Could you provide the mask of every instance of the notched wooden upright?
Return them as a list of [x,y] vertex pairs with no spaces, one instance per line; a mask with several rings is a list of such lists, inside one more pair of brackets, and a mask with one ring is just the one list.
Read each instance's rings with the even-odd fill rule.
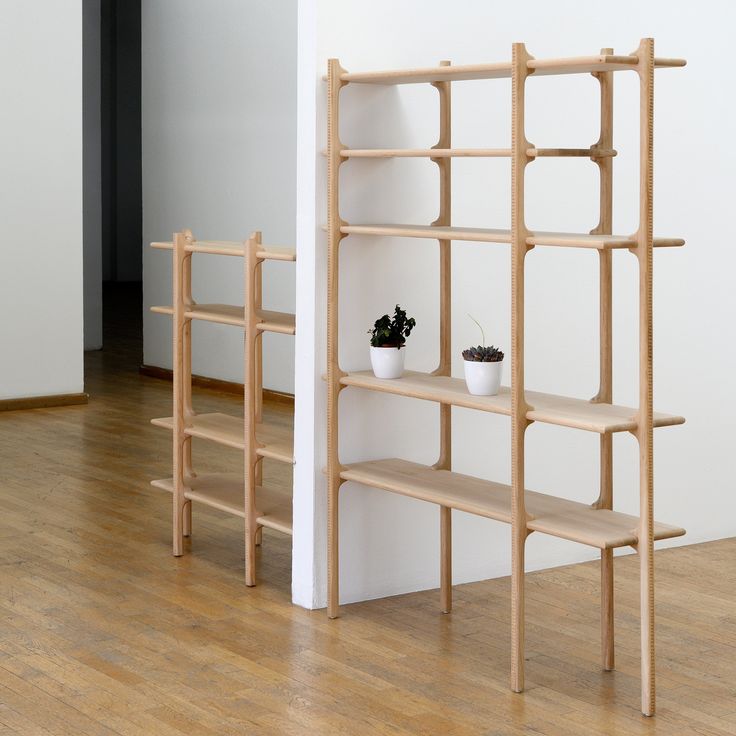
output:
[[[452,358],[451,326],[452,320],[452,296],[451,289],[452,241],[448,239],[439,239],[440,261],[440,285],[439,306],[440,314],[439,337],[439,363],[432,375],[451,376]],[[445,613],[450,613],[452,606],[452,508],[440,505],[440,572],[441,610]],[[440,209],[438,217],[431,225],[445,227],[451,226],[451,156],[438,156],[431,159],[437,164],[439,172],[439,197]],[[451,150],[451,81],[439,81],[431,84],[439,91],[439,139],[433,148],[442,151]],[[441,404],[439,408],[440,414],[440,446],[439,457],[434,467],[441,470],[452,470],[452,407],[448,404]],[[450,67],[450,61],[440,61],[440,67]]]
[[345,159],[341,156],[343,148],[339,135],[339,92],[345,84],[341,77],[345,72],[336,58],[328,61],[328,146],[327,150],[328,166],[328,240],[327,359],[328,404],[327,409],[327,494],[328,517],[327,524],[328,556],[328,616],[335,619],[339,613],[339,536],[338,532],[339,492],[342,482],[339,455],[338,427],[339,395],[342,388],[341,379],[343,374],[339,366],[339,327],[338,320],[339,290],[339,245],[344,236],[340,229],[347,224],[340,218],[339,203],[339,167]]
[[524,187],[526,166],[534,159],[528,153],[534,147],[525,137],[525,84],[530,72],[528,63],[532,58],[523,43],[514,43],[512,49],[512,133],[511,230],[512,234],[511,273],[512,311],[511,346],[511,406],[512,542],[511,566],[512,570],[511,622],[512,626],[511,690],[521,692],[524,688],[524,590],[525,544],[528,533],[525,499],[525,433],[530,422],[527,416],[531,408],[526,400],[524,377],[524,331],[525,257],[531,247],[527,243],[530,233],[525,224]]
[[[343,479],[439,505],[440,509],[442,609],[451,610],[451,514],[453,509],[512,524],[512,626],[511,689],[520,693],[524,687],[524,556],[527,536],[534,531],[593,546],[601,553],[601,662],[606,671],[614,668],[613,548],[631,546],[638,551],[641,569],[642,713],[654,714],[654,625],[653,542],[682,535],[686,530],[653,520],[653,428],[684,423],[683,417],[652,412],[652,249],[682,245],[683,239],[652,237],[652,140],[654,68],[685,66],[684,59],[655,58],[652,39],[644,39],[635,53],[617,57],[610,48],[597,55],[577,58],[534,59],[523,44],[513,44],[511,63],[452,66],[446,61],[433,68],[345,73],[334,59],[329,65],[329,273],[328,316],[329,434],[329,614],[337,614],[337,492]],[[340,372],[337,357],[338,244],[347,235],[436,239],[440,248],[440,361],[432,373],[406,372],[401,379],[383,380],[366,371]],[[597,249],[599,262],[599,390],[590,401],[525,390],[524,359],[525,258],[530,249],[537,246]],[[470,396],[463,379],[451,377],[451,242],[458,239],[511,246],[511,384],[492,397]],[[340,465],[337,447],[337,407],[339,391],[345,386],[437,402],[440,407],[440,459],[431,467],[392,457]],[[345,224],[339,217],[337,184],[340,161],[349,158],[429,157],[438,164],[440,175],[440,214],[432,224]],[[440,94],[440,137],[433,149],[343,149],[337,132],[339,89],[347,81],[358,84],[397,84],[432,83]],[[598,225],[589,233],[530,232],[525,223],[524,178],[529,162],[554,156],[586,158],[598,165],[600,184]],[[528,76],[593,73],[600,85],[600,130],[598,140],[586,148],[537,148],[525,136],[525,87]],[[587,504],[525,488],[525,433],[531,421],[599,433],[600,485],[597,501]],[[639,228],[633,235],[613,235],[613,78],[615,73],[635,71],[639,74],[641,92],[640,197]],[[460,156],[511,158],[511,229],[459,227],[451,223],[451,158]],[[453,149],[451,140],[450,89],[451,81],[508,78],[512,81],[512,148]],[[629,249],[637,256],[640,271],[639,310],[640,346],[638,407],[624,407],[613,404],[612,305],[612,252]],[[511,425],[511,485],[466,476],[451,470],[451,409],[452,405],[509,416]],[[633,432],[640,446],[640,516],[632,516],[613,510],[613,432]]]
[[[600,132],[598,141],[590,148],[598,154],[590,156],[599,169],[599,222],[590,234],[604,234],[613,232],[613,158],[609,156],[600,156],[599,151],[613,151],[613,93],[614,71],[593,72],[600,85]],[[613,404],[612,298],[612,251],[599,249],[599,389],[592,401],[596,403]],[[615,666],[614,641],[614,571],[613,549],[601,550],[601,657],[603,670],[613,670]],[[593,508],[613,510],[613,438],[611,433],[602,433],[599,442],[599,495]],[[600,54],[613,56],[613,48],[603,48]]]
[[[255,546],[260,544],[262,528],[266,526],[287,534],[292,534],[291,497],[272,489],[263,489],[262,466],[264,457],[293,465],[293,430],[281,424],[264,421],[262,406],[262,335],[264,331],[295,335],[295,315],[262,309],[262,265],[265,260],[295,261],[296,251],[262,245],[260,233],[254,233],[247,242],[196,241],[189,230],[175,234],[171,243],[152,243],[153,248],[173,251],[173,302],[171,306],[153,306],[150,311],[173,316],[173,416],[151,420],[153,424],[171,431],[173,438],[173,478],[152,481],[152,486],[173,494],[173,552],[176,557],[183,555],[183,538],[191,534],[192,500],[245,519],[246,584],[255,585]],[[191,323],[195,319],[241,327],[244,331],[244,418],[218,413],[196,414],[192,405]],[[192,295],[192,258],[194,254],[244,257],[244,299],[242,307],[224,304],[197,304]],[[245,473],[195,473],[192,466],[192,437],[203,439],[244,451]]]
[[637,241],[636,254],[639,265],[639,405],[636,435],[639,445],[640,481],[640,517],[637,550],[640,562],[641,634],[641,707],[643,715],[652,716],[656,709],[655,680],[654,577],[653,454],[653,297],[653,97],[655,60],[653,38],[644,38],[635,53],[640,84],[640,169],[639,226],[635,236]]

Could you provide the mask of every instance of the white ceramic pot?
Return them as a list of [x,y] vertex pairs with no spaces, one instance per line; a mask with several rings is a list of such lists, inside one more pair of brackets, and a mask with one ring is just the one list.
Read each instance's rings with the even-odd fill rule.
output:
[[483,396],[490,395],[497,395],[500,387],[503,365],[503,361],[489,362],[469,361],[464,359],[464,368],[466,384],[470,394]]
[[374,374],[377,378],[390,379],[400,378],[404,370],[404,360],[406,348],[400,349],[396,347],[378,347],[370,346],[370,352],[371,362]]

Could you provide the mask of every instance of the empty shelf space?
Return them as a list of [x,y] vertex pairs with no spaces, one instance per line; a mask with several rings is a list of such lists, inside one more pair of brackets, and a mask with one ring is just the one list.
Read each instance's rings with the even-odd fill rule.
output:
[[[418,464],[398,459],[385,459],[346,465],[340,474],[342,479],[426,501],[507,523],[511,522],[511,490],[510,486],[445,470],[437,470]],[[526,490],[525,500],[529,529],[602,549],[607,549],[635,544],[638,536],[638,517],[612,511],[595,509],[585,504]],[[655,522],[654,538],[658,540],[684,535],[684,529]]]
[[[340,77],[342,82],[388,85],[450,81],[463,81],[489,79],[512,78],[512,64],[508,62],[497,63],[417,68],[413,69],[360,72],[344,72]],[[637,55],[605,55],[599,54],[594,56],[551,59],[531,59],[526,64],[534,76],[630,70],[635,69],[638,62]],[[655,58],[655,68],[680,67],[686,64],[684,59]]]
[[[213,255],[244,256],[245,248],[245,243],[236,241],[196,241],[185,247],[186,252],[209,254]],[[265,260],[296,261],[296,250],[281,247],[264,245],[257,253],[257,257]],[[173,250],[173,242],[152,242],[150,247],[158,249]]]
[[[474,396],[468,392],[464,379],[407,371],[400,379],[378,379],[370,371],[347,372],[341,379],[342,385],[431,401],[505,415],[511,415],[511,397],[508,387],[501,387],[498,396]],[[585,400],[526,390],[526,401],[532,408],[527,415],[530,420],[600,433],[636,430],[635,409],[616,405],[590,402]],[[684,417],[659,413],[654,414],[654,427],[660,427],[681,424],[685,422]]]
[[[245,447],[243,419],[220,413],[196,414],[191,420],[191,425],[185,428],[184,433],[189,436],[210,440],[242,451]],[[264,421],[256,426],[256,439],[262,446],[255,450],[260,457],[265,457],[293,465],[293,431],[291,427]],[[173,417],[152,419],[150,423],[173,431]]]
[[[497,229],[401,224],[347,224],[340,228],[342,234],[429,238],[441,240],[454,240],[474,242],[511,243],[511,231],[507,229]],[[636,242],[632,237],[606,234],[591,234],[537,231],[531,232],[526,242],[530,245],[589,248],[603,250],[636,247]],[[671,247],[684,245],[685,240],[677,238],[654,238],[654,247]]]
[[[242,475],[227,473],[204,473],[185,480],[188,487],[184,494],[185,498],[243,518],[245,514],[245,493]],[[292,500],[288,494],[268,487],[258,487],[256,490],[257,524],[291,535],[293,531],[292,516]],[[173,478],[152,481],[150,485],[173,494]]]
[[[195,304],[185,311],[184,318],[244,327],[244,307],[219,304]],[[258,326],[259,330],[291,335],[295,334],[295,315],[291,314],[267,310],[259,310],[256,315],[261,321]],[[153,306],[150,311],[157,313],[173,315],[173,306]]]

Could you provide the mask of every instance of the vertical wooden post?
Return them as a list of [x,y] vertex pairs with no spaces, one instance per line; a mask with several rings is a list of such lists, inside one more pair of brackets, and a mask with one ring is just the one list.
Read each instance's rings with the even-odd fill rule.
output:
[[245,339],[244,396],[244,501],[245,525],[245,581],[247,586],[254,586],[256,582],[256,545],[258,532],[256,500],[258,457],[256,453],[256,426],[259,405],[258,366],[258,302],[260,295],[258,280],[259,273],[257,253],[261,240],[261,232],[254,232],[245,245],[245,286],[244,291]]
[[327,294],[327,456],[327,492],[328,522],[327,527],[328,551],[328,616],[335,619],[339,613],[339,491],[342,484],[339,454],[339,396],[342,386],[340,381],[343,374],[339,366],[338,288],[339,278],[339,248],[343,235],[340,229],[344,223],[339,214],[339,169],[342,162],[342,146],[339,136],[339,93],[345,83],[341,80],[343,70],[336,58],[328,61],[328,128],[327,132],[328,182],[328,271]]
[[[599,332],[600,350],[599,369],[600,373],[599,390],[593,401],[612,404],[613,363],[612,358],[612,251],[602,248],[599,252]],[[614,563],[613,550],[601,550],[601,648],[602,666],[604,670],[613,670],[615,665],[614,642]],[[599,224],[590,232],[608,234],[612,233],[612,210],[613,158],[609,155],[598,157],[593,156],[593,161],[598,165],[600,179],[599,202]],[[600,83],[600,136],[594,148],[613,149],[613,72],[593,73]],[[600,435],[600,492],[594,507],[609,510],[613,509],[613,438],[611,432]],[[603,48],[600,54],[613,54],[613,48]]]
[[172,288],[173,312],[173,554],[180,557],[183,553],[183,538],[188,525],[187,520],[189,503],[184,497],[187,481],[187,473],[191,465],[191,439],[185,435],[185,429],[192,416],[191,391],[191,321],[185,318],[186,309],[192,304],[191,289],[191,253],[185,250],[186,244],[192,242],[191,232],[185,231],[173,235],[173,281]]
[[524,271],[529,233],[525,225],[524,210],[524,181],[525,169],[530,160],[527,151],[531,146],[525,135],[524,117],[525,99],[525,82],[529,74],[527,63],[531,57],[522,43],[514,43],[512,53],[512,196],[511,236],[512,254],[511,260],[512,302],[511,306],[512,376],[511,383],[512,405],[511,423],[512,465],[512,587],[511,595],[512,615],[512,631],[511,690],[521,692],[524,687],[524,564],[525,543],[528,533],[525,506],[524,456],[525,431],[529,423],[527,419],[528,406],[525,399],[524,374]]
[[[452,240],[440,240],[440,315],[439,338],[439,364],[433,375],[451,376],[451,268]],[[441,608],[443,613],[451,613],[452,603],[452,508],[440,506],[440,535],[441,539],[440,566]],[[451,157],[439,157],[431,159],[438,165],[440,177],[440,206],[439,217],[431,224],[439,226],[451,226]],[[451,82],[436,82],[432,85],[438,89],[440,121],[438,142],[433,148],[451,149]],[[440,453],[435,468],[451,470],[452,440],[451,404],[440,404]],[[450,66],[450,61],[441,61],[439,66]]]
[[652,307],[653,285],[653,125],[654,41],[650,37],[641,41],[636,53],[638,60],[637,68],[640,80],[640,211],[636,250],[639,266],[639,404],[636,432],[639,444],[640,478],[640,525],[637,548],[640,562],[641,648],[641,678],[642,714],[652,716],[656,709],[655,686],[654,579],[653,510],[653,330]]
[[[255,337],[256,341],[255,348],[255,385],[254,390],[255,412],[255,423],[263,423],[263,331],[258,331]],[[256,259],[255,272],[254,300],[252,307],[257,314],[261,314],[262,306],[263,282],[263,261]],[[256,484],[261,486],[263,482],[263,458],[258,457],[256,468]],[[262,538],[262,531],[260,527],[256,539],[256,544],[260,545]]]
[[[255,382],[256,421],[260,423],[262,419],[263,383],[263,334],[261,330],[256,337]],[[255,268],[255,293],[254,297],[253,308],[259,313],[262,309],[263,264],[263,261],[257,261]]]
[[[191,320],[186,320],[184,325],[183,342],[183,384],[182,389],[184,412],[187,418],[195,416],[192,404],[192,390],[191,377],[192,371]],[[183,284],[185,303],[189,305],[194,303],[192,296],[192,257],[189,253],[182,265]],[[189,435],[183,438],[183,469],[184,477],[188,479],[194,477],[194,472],[192,466],[192,439]],[[192,504],[190,500],[185,500],[183,509],[182,532],[184,537],[190,537],[192,530]]]

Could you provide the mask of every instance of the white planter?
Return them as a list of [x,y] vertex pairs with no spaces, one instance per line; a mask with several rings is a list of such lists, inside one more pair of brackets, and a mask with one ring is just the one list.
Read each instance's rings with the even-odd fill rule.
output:
[[377,378],[390,379],[400,378],[404,370],[404,360],[406,348],[400,349],[396,347],[378,347],[370,346],[370,352],[371,362],[374,374]]
[[464,368],[466,384],[470,394],[482,396],[491,395],[497,395],[499,390],[502,376],[503,361],[489,362],[469,361],[464,359]]

